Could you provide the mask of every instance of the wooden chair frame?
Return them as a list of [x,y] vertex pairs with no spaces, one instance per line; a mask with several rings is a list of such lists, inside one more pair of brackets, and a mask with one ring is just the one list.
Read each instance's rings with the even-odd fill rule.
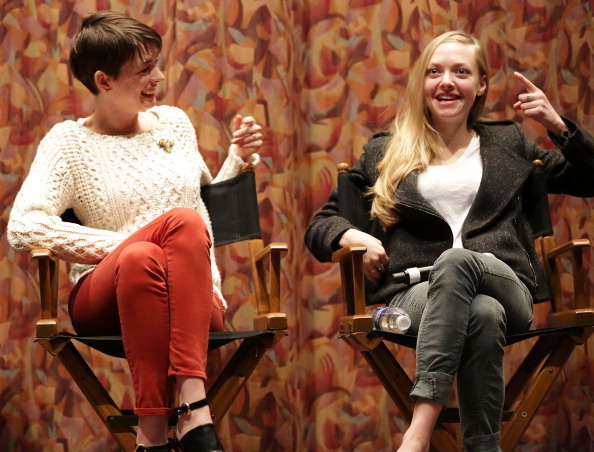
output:
[[[547,316],[547,329],[534,330],[522,335],[508,336],[506,345],[534,337],[538,339],[520,365],[506,384],[503,420],[506,424],[500,439],[500,447],[505,452],[513,451],[574,350],[576,346],[584,344],[594,331],[594,309],[588,307],[585,289],[586,271],[583,266],[582,252],[591,245],[588,239],[579,239],[557,246],[553,236],[539,238],[543,262],[551,293],[551,313]],[[413,382],[384,342],[385,338],[410,349],[416,346],[416,337],[374,331],[372,317],[366,314],[365,287],[363,268],[363,255],[367,250],[362,244],[343,248],[333,253],[332,260],[340,265],[342,289],[346,315],[341,319],[339,326],[339,337],[355,350],[361,352],[404,418],[410,423],[413,413],[414,403],[410,395]],[[460,446],[451,432],[443,425],[450,422],[459,422],[458,408],[444,408],[431,438],[431,450],[437,452],[454,452],[460,450]],[[568,255],[572,266],[574,302],[573,310],[564,307],[561,289],[558,259]],[[338,171],[346,172],[347,164],[341,164]]]

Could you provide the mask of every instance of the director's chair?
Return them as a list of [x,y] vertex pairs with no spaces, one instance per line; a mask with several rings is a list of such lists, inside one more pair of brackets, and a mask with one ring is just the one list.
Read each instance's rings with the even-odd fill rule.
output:
[[[222,246],[241,241],[247,241],[249,249],[254,292],[259,314],[253,319],[253,330],[211,332],[209,338],[209,350],[213,350],[238,339],[242,342],[206,392],[214,424],[219,423],[267,350],[287,334],[287,317],[280,309],[281,291],[281,258],[287,253],[287,245],[283,243],[272,243],[265,247],[261,236],[254,173],[250,167],[235,177],[222,182],[202,187],[202,196],[208,209],[213,228],[215,247]],[[132,427],[137,425],[137,416],[119,408],[74,344],[74,339],[113,357],[125,358],[121,336],[81,337],[62,331],[57,318],[58,310],[58,283],[59,261],[48,249],[32,250],[30,256],[38,263],[40,288],[41,318],[37,323],[36,340],[51,354],[58,357],[72,378],[122,449],[126,451],[134,451],[136,434]],[[67,212],[63,218],[72,220],[72,212]],[[175,425],[175,417],[169,422]]]
[[[576,239],[562,245],[557,245],[554,238],[545,183],[540,161],[534,161],[531,175],[527,184],[527,200],[525,209],[541,254],[550,289],[550,313],[547,318],[547,328],[506,336],[506,346],[536,337],[536,341],[506,385],[503,419],[505,423],[499,444],[504,452],[513,451],[577,345],[583,345],[594,331],[594,310],[588,307],[588,299],[585,289],[586,270],[583,265],[582,251],[591,245],[588,239]],[[386,345],[385,340],[411,349],[416,348],[416,337],[374,330],[372,318],[367,313],[362,256],[366,251],[365,246],[351,246],[335,251],[332,261],[340,264],[342,288],[346,315],[340,320],[339,337],[355,350],[361,353],[384,387],[404,418],[410,423],[414,406],[410,393],[413,382]],[[338,164],[338,212],[361,230],[369,230],[370,199],[359,178],[348,172],[348,164]],[[444,408],[431,438],[431,450],[439,452],[452,452],[460,450],[460,446],[445,424],[461,421],[457,408]],[[573,273],[573,307],[568,309],[563,302],[561,282],[561,265],[558,259],[568,255]],[[409,276],[405,272],[393,276],[405,284]]]

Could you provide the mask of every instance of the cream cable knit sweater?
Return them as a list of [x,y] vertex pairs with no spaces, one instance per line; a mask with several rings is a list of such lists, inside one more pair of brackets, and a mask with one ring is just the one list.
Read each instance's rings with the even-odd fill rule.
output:
[[[175,207],[193,208],[201,214],[212,236],[212,228],[208,212],[200,195],[200,186],[227,179],[238,174],[244,161],[235,154],[235,145],[230,146],[229,154],[214,181],[198,149],[195,130],[185,113],[176,107],[158,106],[149,110],[159,117],[159,123],[149,131],[127,136],[111,136],[94,133],[83,125],[84,121],[65,121],[54,126],[41,142],[29,173],[18,194],[11,212],[7,230],[8,241],[16,251],[27,251],[38,248],[48,248],[60,258],[75,263],[70,274],[71,283],[75,283],[132,233],[163,213]],[[226,307],[221,291],[221,278],[211,249],[211,261],[214,292]],[[59,216],[67,207],[72,207],[84,226],[63,222]],[[158,144],[162,139],[174,142],[170,154]],[[256,164],[259,156],[253,155],[252,163]]]

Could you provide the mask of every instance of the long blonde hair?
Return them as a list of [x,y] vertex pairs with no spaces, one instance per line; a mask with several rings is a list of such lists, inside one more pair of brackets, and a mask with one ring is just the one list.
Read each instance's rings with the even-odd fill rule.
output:
[[486,86],[484,93],[476,98],[470,110],[467,123],[470,129],[479,118],[485,105],[488,89],[488,66],[485,51],[477,39],[461,31],[451,31],[434,38],[423,51],[410,73],[408,82],[404,95],[404,101],[394,121],[392,135],[383,158],[378,165],[379,176],[371,191],[374,196],[371,213],[386,228],[395,224],[398,220],[395,210],[398,201],[396,193],[399,184],[404,177],[415,169],[422,170],[426,169],[432,157],[441,153],[438,144],[438,134],[431,122],[430,113],[426,105],[424,95],[424,83],[426,70],[436,48],[445,42],[454,42],[472,46],[475,50],[475,55],[480,77],[484,79]]

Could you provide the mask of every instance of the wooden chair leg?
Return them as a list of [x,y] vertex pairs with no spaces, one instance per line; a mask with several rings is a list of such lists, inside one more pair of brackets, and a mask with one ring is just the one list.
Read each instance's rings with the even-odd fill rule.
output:
[[[361,352],[402,414],[410,424],[411,423],[414,404],[410,396],[410,392],[412,388],[412,382],[400,365],[392,353],[382,341],[373,350]],[[431,440],[431,450],[434,452],[458,452],[460,448],[453,436],[445,427],[442,423],[438,421],[435,427]]]
[[108,416],[121,416],[122,412],[102,385],[78,351],[72,342],[69,341],[58,354],[58,357],[92,406],[100,418],[124,452],[133,452],[135,448],[136,433],[135,430],[127,426],[115,426],[108,423]]
[[523,391],[527,386],[528,383],[536,373],[543,362],[547,357],[552,349],[554,349],[561,336],[553,335],[548,336],[541,336],[530,350],[507,384],[505,390],[505,401],[504,405],[506,410],[511,410]]
[[576,346],[575,341],[565,335],[560,341],[536,376],[535,380],[531,383],[527,392],[509,420],[501,437],[500,446],[503,452],[512,452],[532,420],[543,400],[549,392],[557,378],[562,371],[563,367],[574,350]]
[[412,385],[411,381],[391,352],[382,341],[377,347],[372,350],[362,352],[364,357],[398,408],[400,412],[409,423],[411,422],[413,409],[413,403],[410,396],[410,392]]
[[214,424],[217,425],[224,416],[240,391],[243,387],[257,365],[264,355],[269,345],[265,341],[257,337],[244,339],[231,358],[214,383],[207,392],[207,397],[209,401],[209,405]]

